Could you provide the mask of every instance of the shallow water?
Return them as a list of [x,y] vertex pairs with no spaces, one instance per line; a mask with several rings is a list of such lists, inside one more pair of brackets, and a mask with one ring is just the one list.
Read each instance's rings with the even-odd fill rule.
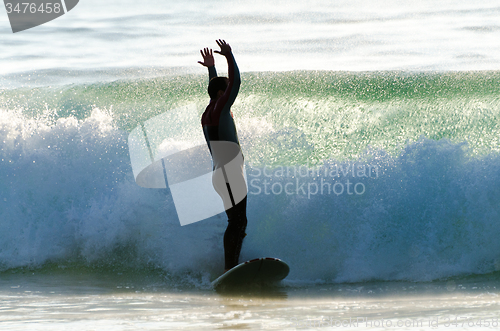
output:
[[203,290],[190,288],[168,288],[159,276],[146,278],[120,274],[110,275],[67,273],[39,273],[35,270],[16,274],[3,274],[0,283],[0,322],[7,330],[64,330],[76,328],[80,330],[191,330],[195,329],[212,330],[226,329],[231,330],[311,330],[344,328],[377,330],[381,329],[416,330],[441,329],[497,329],[500,306],[498,283],[498,275],[452,279],[424,283],[406,282],[376,282],[345,284],[301,285],[285,281],[280,286],[264,289],[256,288],[239,293],[219,294],[208,288]]

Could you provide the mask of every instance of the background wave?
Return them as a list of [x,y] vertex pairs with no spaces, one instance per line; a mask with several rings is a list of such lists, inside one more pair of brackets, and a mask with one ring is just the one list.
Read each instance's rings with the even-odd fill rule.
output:
[[[397,73],[290,72],[286,73],[250,73],[243,76],[242,89],[233,109],[248,167],[248,178],[254,181],[250,189],[247,236],[242,253],[243,259],[265,256],[278,256],[292,265],[289,280],[303,282],[349,282],[379,279],[424,281],[445,277],[493,272],[499,269],[500,158],[498,152],[499,72],[471,72],[439,74]],[[28,267],[42,267],[50,264],[149,270],[154,269],[183,278],[188,274],[198,286],[220,273],[223,264],[222,237],[227,219],[222,215],[184,227],[180,227],[169,191],[139,188],[134,181],[126,144],[127,133],[141,122],[181,105],[193,103],[202,111],[208,101],[205,95],[206,76],[168,76],[101,83],[29,87],[3,90],[0,96],[0,137],[2,142],[0,170],[0,267],[2,271]],[[328,192],[310,194],[315,187],[325,182],[344,185],[344,191]],[[357,170],[363,166],[378,170],[369,176],[360,176]],[[280,168],[302,169],[303,173],[279,173]],[[276,193],[288,184],[295,194]],[[194,120],[187,129],[200,130],[200,123]]]

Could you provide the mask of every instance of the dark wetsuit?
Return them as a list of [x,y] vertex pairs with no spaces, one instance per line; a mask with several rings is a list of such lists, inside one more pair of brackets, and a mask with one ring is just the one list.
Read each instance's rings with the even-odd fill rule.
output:
[[[230,109],[238,93],[241,81],[239,71],[232,53],[225,55],[228,62],[228,85],[223,95],[217,100],[211,100],[202,116],[201,121],[206,141],[212,156],[214,173],[213,178],[213,184],[217,192],[223,200],[228,220],[228,225],[224,235],[225,268],[229,269],[237,265],[247,224],[246,211],[246,185],[243,174],[243,161],[235,124]],[[210,79],[217,77],[215,66],[208,67]]]

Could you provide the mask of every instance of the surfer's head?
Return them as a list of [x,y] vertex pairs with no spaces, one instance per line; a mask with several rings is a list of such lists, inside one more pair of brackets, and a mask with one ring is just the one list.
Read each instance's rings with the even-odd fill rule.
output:
[[224,93],[227,87],[229,79],[225,77],[215,77],[210,80],[208,87],[208,93],[211,99],[216,100]]

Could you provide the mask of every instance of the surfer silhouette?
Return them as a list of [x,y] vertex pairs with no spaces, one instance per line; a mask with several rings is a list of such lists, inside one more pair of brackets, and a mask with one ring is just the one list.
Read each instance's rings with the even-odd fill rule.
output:
[[235,125],[230,108],[234,102],[239,91],[241,81],[239,70],[235,61],[230,45],[220,39],[215,41],[221,50],[215,52],[224,56],[228,64],[228,77],[217,77],[212,49],[206,48],[199,50],[204,60],[197,62],[208,68],[209,78],[208,93],[210,97],[210,101],[202,116],[201,121],[205,138],[212,157],[213,165],[212,183],[215,189],[222,199],[228,219],[228,225],[224,234],[225,272],[237,265],[247,225],[246,211],[247,197],[247,188],[243,171],[243,157],[240,146]]

